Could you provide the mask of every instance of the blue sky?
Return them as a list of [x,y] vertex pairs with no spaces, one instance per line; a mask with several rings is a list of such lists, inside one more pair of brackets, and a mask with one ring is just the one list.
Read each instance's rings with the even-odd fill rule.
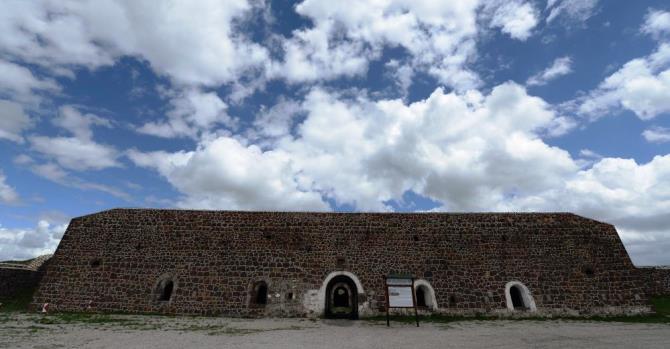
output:
[[0,259],[27,258],[54,250],[70,218],[115,207],[153,207],[241,210],[374,211],[568,211],[614,224],[634,262],[639,265],[670,264],[670,137],[670,6],[664,1],[533,0],[436,2],[432,1],[229,1],[165,2],[111,1],[3,1],[0,11]]

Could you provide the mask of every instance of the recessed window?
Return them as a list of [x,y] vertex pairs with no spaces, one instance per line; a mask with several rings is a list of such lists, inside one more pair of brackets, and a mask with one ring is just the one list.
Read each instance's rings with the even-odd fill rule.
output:
[[286,299],[287,300],[293,300],[294,296],[293,292],[289,292],[288,294],[287,292]]
[[343,257],[338,257],[336,261],[337,267],[344,267],[346,262],[345,258]]
[[416,235],[413,236],[413,241],[418,242],[419,241],[419,237]]
[[96,268],[101,266],[102,262],[100,259],[94,259],[90,262],[90,266],[93,268]]
[[453,295],[452,294],[449,298],[449,302],[450,306],[455,306],[457,302],[457,300],[455,296]]
[[594,275],[594,271],[593,267],[589,266],[585,266],[583,269],[583,273],[587,276],[592,276]]
[[156,299],[161,302],[169,302],[174,294],[175,286],[175,282],[171,276],[165,276],[160,279],[156,286],[155,293]]

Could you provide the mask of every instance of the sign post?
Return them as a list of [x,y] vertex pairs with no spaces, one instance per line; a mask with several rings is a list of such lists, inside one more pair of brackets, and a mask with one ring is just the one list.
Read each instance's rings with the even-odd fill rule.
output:
[[386,309],[387,327],[390,327],[390,321],[389,308],[414,308],[416,323],[417,327],[419,327],[418,313],[416,306],[416,299],[414,287],[414,278],[410,276],[398,275],[390,275],[385,277],[386,303]]

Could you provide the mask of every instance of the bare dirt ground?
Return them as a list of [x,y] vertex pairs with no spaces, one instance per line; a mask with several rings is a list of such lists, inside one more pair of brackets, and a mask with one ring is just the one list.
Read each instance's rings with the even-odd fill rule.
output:
[[464,321],[445,323],[424,323],[418,328],[413,324],[392,322],[389,329],[383,321],[314,320],[302,319],[270,319],[248,320],[240,319],[113,315],[87,317],[83,319],[20,313],[4,314],[0,319],[0,348],[251,348],[429,348],[661,348],[670,348],[670,324],[652,324],[555,320],[547,321],[526,320],[522,321]]

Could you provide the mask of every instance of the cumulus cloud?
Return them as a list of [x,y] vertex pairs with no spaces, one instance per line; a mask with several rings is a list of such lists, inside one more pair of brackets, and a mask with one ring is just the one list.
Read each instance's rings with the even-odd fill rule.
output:
[[323,201],[320,194],[311,190],[309,183],[303,183],[288,154],[281,151],[263,151],[255,145],[246,146],[234,139],[226,137],[220,137],[212,141],[200,144],[197,150],[190,152],[167,153],[163,152],[144,153],[134,150],[128,151],[128,157],[138,165],[155,169],[177,189],[187,195],[177,204],[182,207],[201,208],[252,209],[259,210],[298,210],[317,211],[329,209],[328,205]]
[[670,142],[670,129],[662,127],[652,127],[643,131],[642,135],[648,142],[655,143],[661,143]]
[[25,113],[24,109],[20,104],[10,101],[0,99],[0,139],[6,139],[14,142],[21,143],[25,142],[22,136],[23,131],[33,126],[33,123],[30,117]]
[[643,33],[651,35],[656,38],[660,38],[664,35],[670,34],[670,12],[659,10],[651,10],[645,18],[645,22],[642,27],[641,30]]
[[270,68],[270,76],[282,76],[291,83],[330,79],[343,76],[348,77],[364,75],[370,61],[379,58],[384,47],[403,47],[411,58],[412,66],[436,77],[443,83],[458,88],[465,89],[478,84],[478,76],[464,66],[475,54],[475,41],[477,33],[476,16],[479,5],[477,1],[444,2],[438,3],[431,1],[402,1],[368,2],[362,1],[340,2],[324,2],[305,0],[295,7],[297,13],[311,20],[314,26],[296,30],[280,44],[284,53],[283,60]]
[[46,220],[39,220],[35,228],[7,228],[0,226],[0,261],[11,260],[23,260],[33,258],[40,255],[53,253],[65,231],[67,228],[67,224],[55,224]]
[[134,56],[147,61],[159,74],[167,76],[180,83],[213,85],[234,80],[242,72],[256,67],[267,59],[266,49],[249,41],[240,33],[234,31],[234,21],[244,19],[251,9],[249,4],[242,0],[224,1],[182,1],[157,3],[153,1],[106,1],[63,1],[29,2],[15,1],[4,4],[0,17],[0,46],[6,55],[50,69],[58,68],[66,69],[73,64],[93,68],[113,64],[121,55]]
[[663,43],[649,56],[634,59],[628,62],[624,66],[604,80],[598,87],[582,99],[578,107],[578,113],[595,119],[620,108],[629,110],[636,114],[640,119],[647,120],[652,119],[659,115],[670,111],[670,44]]
[[210,131],[213,126],[221,124],[231,127],[235,126],[235,119],[231,118],[226,112],[228,105],[214,92],[205,92],[195,89],[188,89],[190,90],[178,92],[171,92],[171,108],[167,113],[167,120],[146,123],[137,129],[138,132],[166,138],[179,137],[188,137],[196,139],[204,132]]
[[18,195],[13,187],[6,183],[7,178],[0,169],[0,202],[5,203],[13,203],[18,201]]
[[[304,121],[295,126],[295,133],[286,133],[290,126],[282,126],[281,136],[270,150],[262,151],[255,145],[245,145],[229,137],[221,137],[211,142],[202,143],[194,152],[152,153],[131,152],[129,156],[136,164],[155,169],[187,197],[183,202],[193,205],[221,208],[262,207],[325,208],[321,197],[364,210],[387,210],[386,201],[400,200],[404,192],[411,190],[446,203],[454,210],[484,209],[511,192],[520,192],[550,185],[561,178],[545,175],[577,171],[566,151],[546,145],[539,137],[553,127],[558,117],[542,99],[528,95],[523,87],[512,83],[496,86],[488,97],[474,90],[459,94],[438,89],[427,99],[407,105],[400,100],[385,100],[373,101],[365,98],[349,99],[321,89],[313,89],[299,107],[306,115]],[[500,168],[502,173],[490,177],[489,169]],[[528,166],[538,171],[527,171]]]
[[582,24],[595,14],[597,8],[598,0],[549,0],[547,3],[546,9],[549,13],[545,22],[550,23],[555,20],[560,18],[568,22],[574,22]]
[[498,27],[502,32],[507,34],[512,38],[524,41],[532,35],[532,30],[539,22],[539,11],[529,2],[518,1],[489,1],[485,6],[491,17],[490,22],[490,27]]
[[544,85],[553,80],[557,78],[568,74],[572,72],[572,59],[567,56],[555,59],[551,66],[540,72],[532,76],[527,80],[526,84],[529,86],[537,86]]

